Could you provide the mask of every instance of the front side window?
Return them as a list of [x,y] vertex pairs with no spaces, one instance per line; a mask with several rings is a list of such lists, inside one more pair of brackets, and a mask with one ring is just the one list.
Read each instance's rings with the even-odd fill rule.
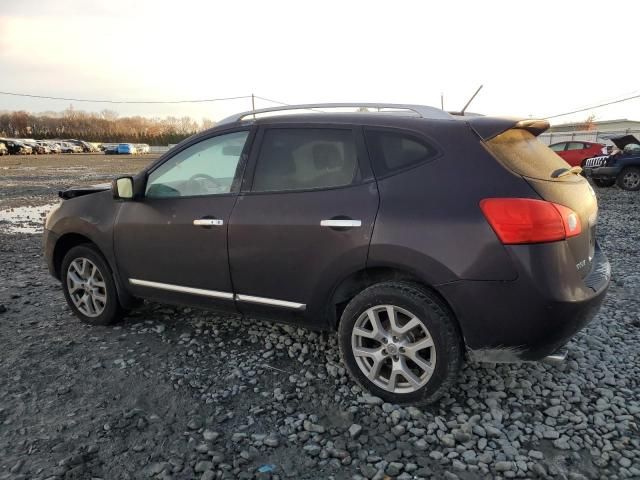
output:
[[352,130],[304,128],[273,128],[265,131],[254,176],[252,190],[261,192],[268,191],[283,191],[328,188],[348,185],[352,183],[357,173],[357,153]]
[[437,150],[430,145],[407,134],[394,132],[372,130],[366,132],[366,139],[368,148],[372,159],[374,172],[377,177],[381,177],[415,166],[432,158],[437,154]]
[[204,140],[180,152],[149,174],[146,190],[146,196],[153,198],[184,197],[221,194],[230,193],[244,146],[249,132],[241,131],[218,136]]

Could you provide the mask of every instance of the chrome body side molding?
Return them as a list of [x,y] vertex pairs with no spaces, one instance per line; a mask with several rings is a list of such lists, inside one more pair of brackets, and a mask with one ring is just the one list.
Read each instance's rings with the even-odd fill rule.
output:
[[254,296],[248,295],[234,294],[226,292],[196,288],[177,285],[131,278],[128,281],[133,285],[159,289],[169,291],[204,296],[221,299],[250,303],[266,305],[291,309],[296,310],[306,310],[306,305],[300,303]]
[[307,305],[299,303],[281,300],[245,295],[236,294],[235,297],[237,301],[251,303],[267,305],[271,306],[282,307],[297,310],[305,310]]
[[188,287],[176,285],[130,278],[129,282],[134,285],[171,291],[177,292],[223,299],[233,300],[234,296],[232,293]]

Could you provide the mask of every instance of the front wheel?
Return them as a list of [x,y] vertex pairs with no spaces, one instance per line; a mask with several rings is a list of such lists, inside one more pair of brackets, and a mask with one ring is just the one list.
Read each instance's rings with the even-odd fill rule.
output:
[[625,190],[631,191],[635,191],[640,190],[640,168],[636,167],[627,167],[619,174],[617,178],[617,182],[619,187]]
[[615,179],[593,179],[594,184],[598,187],[601,188],[605,188],[613,186],[615,183]]
[[109,325],[119,320],[123,312],[118,299],[115,283],[110,269],[98,250],[89,243],[71,248],[62,261],[61,278],[64,294],[69,306],[80,320],[86,323],[94,325]]
[[439,298],[416,284],[405,282],[387,282],[370,286],[350,301],[342,315],[339,328],[339,341],[342,360],[352,377],[362,386],[373,394],[390,403],[405,404],[426,404],[437,400],[453,383],[462,362],[462,342],[453,316]]

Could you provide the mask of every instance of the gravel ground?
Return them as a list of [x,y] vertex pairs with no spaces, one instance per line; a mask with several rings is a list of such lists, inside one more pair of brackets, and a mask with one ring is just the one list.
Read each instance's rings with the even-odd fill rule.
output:
[[[612,188],[598,190],[601,205],[599,239],[613,266],[612,287],[597,318],[569,344],[568,362],[559,367],[537,364],[509,365],[467,364],[451,394],[429,408],[397,407],[365,394],[349,379],[340,363],[335,336],[199,310],[147,303],[115,327],[90,327],[80,324],[66,306],[59,286],[45,271],[38,234],[9,233],[8,223],[0,221],[0,428],[0,479],[157,478],[161,479],[274,478],[316,479],[509,478],[640,478],[640,274],[638,268],[640,225],[640,195]],[[38,159],[0,159],[0,209],[53,203],[58,185],[98,182],[115,173],[133,172],[149,160],[91,156],[38,163]]]

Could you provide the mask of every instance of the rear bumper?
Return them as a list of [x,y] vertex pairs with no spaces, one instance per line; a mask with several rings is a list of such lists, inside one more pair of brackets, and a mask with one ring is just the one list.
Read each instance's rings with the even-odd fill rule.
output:
[[596,246],[591,272],[583,279],[579,275],[572,258],[568,258],[567,248],[563,241],[548,244],[508,247],[518,269],[518,279],[513,281],[459,281],[439,286],[439,290],[452,307],[458,319],[471,358],[478,361],[502,362],[535,361],[557,353],[569,340],[595,316],[606,294],[610,277],[610,265],[604,253]]
[[620,171],[620,168],[616,167],[599,167],[595,168],[588,168],[584,169],[584,173],[586,177],[598,179],[615,179]]

